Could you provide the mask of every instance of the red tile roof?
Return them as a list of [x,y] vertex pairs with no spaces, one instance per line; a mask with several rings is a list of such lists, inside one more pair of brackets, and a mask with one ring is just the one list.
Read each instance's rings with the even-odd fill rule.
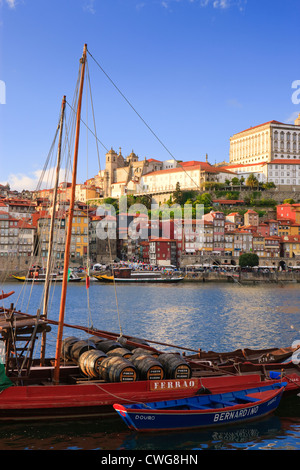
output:
[[272,162],[267,162],[267,164],[296,164],[300,164],[300,159],[282,159],[278,158],[271,161]]
[[250,130],[256,129],[256,128],[264,126],[268,124],[275,124],[284,125],[284,123],[274,120],[272,120],[255,126],[253,126],[249,128],[242,131],[238,132],[235,134],[234,135],[249,131]]

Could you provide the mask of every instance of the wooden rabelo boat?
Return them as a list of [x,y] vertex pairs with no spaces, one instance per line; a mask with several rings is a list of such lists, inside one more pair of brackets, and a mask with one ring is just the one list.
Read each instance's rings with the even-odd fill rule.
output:
[[[66,324],[64,320],[68,277],[72,224],[74,209],[82,94],[87,56],[87,48],[85,44],[80,64],[79,94],[77,102],[75,140],[71,192],[64,259],[64,265],[58,321],[50,320],[48,313],[50,265],[48,262],[44,289],[43,310],[38,309],[35,314],[29,314],[19,311],[12,303],[9,308],[0,307],[0,332],[4,345],[3,364],[0,363],[0,420],[7,421],[77,418],[114,413],[113,403],[128,403],[156,401],[188,397],[201,393],[221,393],[272,384],[278,381],[278,376],[272,377],[271,372],[275,370],[288,383],[284,392],[299,392],[300,377],[299,366],[290,362],[283,365],[279,362],[256,364],[246,361],[238,361],[239,367],[249,367],[250,370],[234,370],[237,364],[222,365],[215,360],[210,364],[207,356],[203,359],[203,352],[184,350],[193,353],[191,357],[176,353],[168,355],[153,347],[129,336]],[[56,180],[53,196],[53,208],[56,202],[62,133],[66,100],[63,96],[59,126]],[[54,357],[45,357],[47,336],[53,325],[57,326],[57,337]],[[63,338],[63,331],[66,326],[86,332],[86,340],[75,337]],[[53,241],[54,209],[51,220],[48,255],[49,258]],[[41,336],[41,350],[40,357],[36,359],[34,355],[36,339]],[[112,347],[107,344],[109,340],[115,343]],[[88,289],[89,275],[87,271],[86,277]]]
[[273,384],[273,385],[219,394],[200,395],[176,400],[169,400],[147,403],[137,403],[128,405],[114,404],[114,408],[125,423],[130,429],[138,431],[149,432],[184,430],[205,427],[217,426],[248,422],[259,419],[274,412],[279,405],[286,383]]
[[[43,283],[48,282],[63,282],[63,276],[60,272],[55,272],[47,273],[47,269],[42,268],[38,267],[33,267],[28,270],[28,275],[22,276],[12,274],[12,278],[13,278],[21,282]],[[79,282],[83,279],[73,272],[74,271],[69,270],[68,278],[68,282]]]

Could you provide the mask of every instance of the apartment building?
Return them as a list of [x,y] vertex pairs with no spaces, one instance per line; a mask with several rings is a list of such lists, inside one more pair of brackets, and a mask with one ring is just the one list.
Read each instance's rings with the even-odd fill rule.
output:
[[300,235],[286,235],[282,237],[281,246],[282,247],[281,252],[281,256],[285,257],[286,258],[292,258],[299,257],[300,259]]
[[0,257],[15,256],[29,256],[33,253],[36,231],[34,226],[25,220],[12,217],[8,212],[0,211]]
[[277,205],[276,212],[277,210],[277,220],[289,220],[295,223],[300,223],[300,204],[292,204],[284,203],[286,204],[281,204]]
[[177,244],[176,240],[160,238],[156,238],[154,239],[149,239],[149,260],[151,265],[161,266],[165,266],[170,265],[177,266]]

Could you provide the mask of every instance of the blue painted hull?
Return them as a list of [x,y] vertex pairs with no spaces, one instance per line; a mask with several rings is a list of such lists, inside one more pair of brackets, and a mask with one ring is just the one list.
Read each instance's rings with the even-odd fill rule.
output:
[[235,423],[245,422],[261,418],[275,411],[279,404],[286,384],[281,383],[270,386],[222,394],[194,396],[189,398],[141,404],[125,405],[114,404],[115,409],[130,429],[141,431],[179,430],[224,425]]

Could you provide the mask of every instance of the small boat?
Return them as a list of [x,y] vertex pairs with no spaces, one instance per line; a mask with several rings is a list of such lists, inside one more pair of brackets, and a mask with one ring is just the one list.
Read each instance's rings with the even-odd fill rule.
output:
[[176,400],[171,400],[147,403],[138,403],[127,405],[113,404],[114,408],[129,428],[138,431],[158,431],[179,430],[232,424],[235,423],[242,423],[263,417],[275,411],[279,404],[287,382],[280,382],[269,386],[261,387],[220,394],[211,394],[195,396]]
[[[13,278],[21,282],[46,282],[46,273],[39,271],[29,270],[29,275],[27,276],[20,276],[12,275]],[[62,282],[63,280],[63,275],[62,275],[58,273],[52,273],[50,276],[50,281],[53,282]],[[76,273],[71,272],[68,279],[68,282],[81,282],[83,278],[79,277]]]
[[98,281],[109,282],[122,282],[126,283],[130,282],[138,283],[150,282],[163,283],[171,283],[183,281],[184,277],[180,275],[169,274],[165,274],[160,271],[135,271],[130,268],[114,268],[111,275],[104,274],[102,275],[93,275]]
[[279,363],[290,359],[297,350],[299,346],[295,347],[289,346],[280,348],[250,349],[251,348],[238,349],[229,352],[207,351],[199,350],[197,354],[186,356],[186,359],[194,363],[194,364],[206,362],[211,365],[215,365],[222,366],[231,365],[235,363],[240,363],[251,362],[252,364]]
[[3,290],[1,295],[0,293],[0,300],[4,299],[14,294],[15,291],[11,291],[7,293],[4,293]]

